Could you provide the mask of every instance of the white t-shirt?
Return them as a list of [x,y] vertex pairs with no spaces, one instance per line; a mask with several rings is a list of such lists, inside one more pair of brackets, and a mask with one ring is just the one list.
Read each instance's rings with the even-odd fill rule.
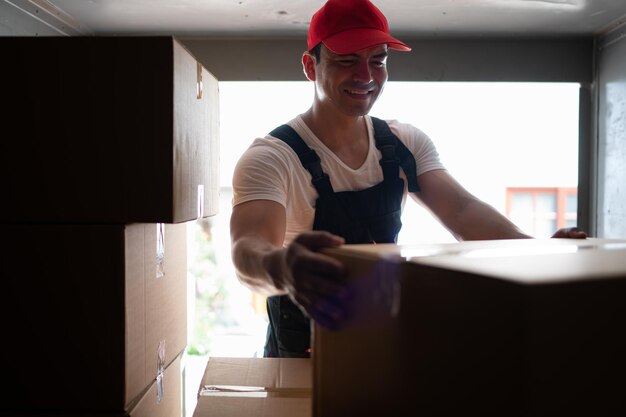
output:
[[[262,199],[274,201],[286,207],[286,228],[285,245],[292,241],[299,233],[312,230],[315,212],[315,204],[318,194],[311,182],[311,175],[302,165],[297,155],[290,146],[281,140],[270,136],[257,138],[244,153],[236,165],[233,177],[233,206],[249,201]],[[375,144],[373,126],[370,118],[366,117],[369,136],[369,150],[365,161],[358,169],[352,169],[344,163],[316,137],[304,122],[300,115],[288,123],[301,137],[306,144],[317,153],[321,161],[322,170],[329,176],[334,191],[353,191],[368,188],[383,181],[382,169],[379,163],[381,155]],[[415,157],[418,176],[428,171],[444,168],[434,145],[427,135],[412,125],[392,120],[387,120],[390,129],[405,145]],[[400,175],[405,181],[405,190],[402,205],[404,206],[407,194],[406,177],[401,168]]]

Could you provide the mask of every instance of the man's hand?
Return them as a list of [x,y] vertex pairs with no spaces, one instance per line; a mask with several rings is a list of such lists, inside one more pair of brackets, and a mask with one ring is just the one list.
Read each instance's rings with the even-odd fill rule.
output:
[[562,228],[556,231],[551,237],[554,238],[562,238],[583,239],[587,239],[587,233],[583,231],[576,227],[570,227],[568,228]]
[[339,246],[344,243],[343,238],[326,232],[318,231],[301,233],[287,248],[284,253],[286,268],[284,286],[290,297],[303,311],[307,315],[317,323],[328,328],[336,328],[338,324],[345,315],[344,305],[347,295],[347,289],[342,283],[342,278],[345,273],[345,268],[339,261],[318,252],[322,248]]

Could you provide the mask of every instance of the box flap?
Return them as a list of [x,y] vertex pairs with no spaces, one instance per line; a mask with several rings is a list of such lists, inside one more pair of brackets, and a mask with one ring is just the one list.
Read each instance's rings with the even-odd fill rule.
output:
[[456,243],[406,245],[384,244],[353,244],[325,250],[330,254],[349,254],[354,257],[369,258],[381,258],[392,261],[415,263],[443,269],[465,272],[530,285],[570,281],[613,278],[626,276],[626,257],[620,254],[626,255],[626,240],[591,239],[516,239],[460,242]]
[[311,397],[294,398],[286,397],[253,398],[247,397],[246,398],[229,396],[207,396],[199,398],[197,405],[194,411],[193,417],[239,417],[243,416],[250,417],[311,417]]
[[312,389],[312,368],[311,359],[303,358],[245,358],[213,357],[209,359],[201,382],[200,391],[209,386],[230,386],[232,391],[239,387],[240,392],[244,391],[243,387],[251,387],[246,390],[264,389],[266,391],[280,389]]

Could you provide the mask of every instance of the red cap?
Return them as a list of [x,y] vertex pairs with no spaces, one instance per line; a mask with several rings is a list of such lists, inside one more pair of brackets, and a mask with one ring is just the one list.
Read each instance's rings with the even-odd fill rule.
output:
[[328,0],[313,16],[310,23],[307,42],[309,51],[319,43],[323,42],[325,46],[335,53],[340,54],[348,54],[386,43],[390,49],[402,51],[411,51],[410,47],[390,35],[387,20],[380,10],[368,0]]

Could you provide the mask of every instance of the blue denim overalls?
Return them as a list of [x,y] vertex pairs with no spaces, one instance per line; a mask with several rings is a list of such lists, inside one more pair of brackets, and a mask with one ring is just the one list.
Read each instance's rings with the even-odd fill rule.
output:
[[[399,166],[403,169],[407,178],[409,191],[419,191],[417,180],[415,159],[411,153],[391,131],[385,121],[372,117],[376,146],[382,153],[380,164],[383,170],[384,180],[380,183],[365,190],[334,192],[327,174],[322,171],[318,155],[310,149],[295,131],[287,125],[282,125],[269,134],[284,141],[296,152],[302,164],[312,176],[312,183],[319,194],[316,202],[313,229],[328,231],[343,237],[346,243],[395,243],[401,227],[401,206],[405,182],[399,176]],[[269,322],[264,357],[309,357],[311,332],[309,320],[287,295],[268,297],[267,304]]]

